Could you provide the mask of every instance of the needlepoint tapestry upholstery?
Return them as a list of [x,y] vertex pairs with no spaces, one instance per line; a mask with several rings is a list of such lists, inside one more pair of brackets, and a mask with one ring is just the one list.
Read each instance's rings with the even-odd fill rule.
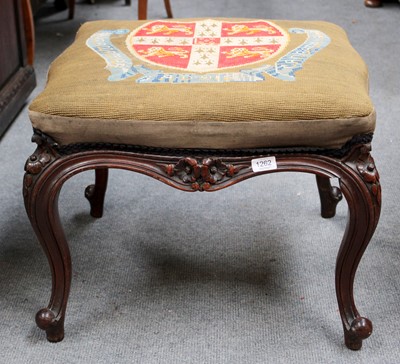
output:
[[74,42],[50,67],[46,89],[30,104],[30,115],[33,126],[51,135],[61,144],[84,142],[105,142],[177,148],[248,148],[286,146],[313,146],[331,148],[340,147],[354,135],[373,132],[375,125],[374,109],[368,94],[368,72],[365,63],[351,45],[343,29],[331,23],[314,21],[285,21],[254,19],[187,19],[143,21],[97,21],[85,23],[80,29]]

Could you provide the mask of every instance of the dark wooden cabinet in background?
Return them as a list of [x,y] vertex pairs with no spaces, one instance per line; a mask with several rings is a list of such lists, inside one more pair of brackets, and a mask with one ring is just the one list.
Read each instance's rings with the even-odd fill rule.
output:
[[24,104],[27,98],[36,85],[35,73],[32,66],[34,50],[34,35],[32,15],[29,0],[1,0],[0,7],[0,138],[11,123]]

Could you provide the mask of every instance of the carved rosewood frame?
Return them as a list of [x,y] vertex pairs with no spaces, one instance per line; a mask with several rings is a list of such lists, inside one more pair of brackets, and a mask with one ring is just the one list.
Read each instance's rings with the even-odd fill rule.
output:
[[[108,168],[117,168],[142,173],[183,191],[217,191],[249,178],[266,173],[293,171],[315,174],[320,195],[322,216],[326,218],[335,216],[336,206],[343,194],[347,201],[349,210],[349,219],[337,257],[336,274],[336,293],[344,331],[345,343],[348,348],[355,350],[361,349],[363,339],[368,338],[372,332],[372,323],[358,313],[353,296],[353,283],[358,264],[374,232],[379,219],[381,204],[381,191],[378,173],[370,152],[370,142],[372,136],[360,136],[340,150],[241,150],[237,151],[183,150],[167,150],[141,147],[92,144],[61,147],[37,130],[32,140],[38,144],[36,151],[26,161],[23,191],[26,209],[32,225],[48,259],[52,275],[52,292],[49,305],[36,314],[36,324],[47,333],[48,340],[54,342],[61,341],[64,336],[64,321],[71,280],[71,260],[68,246],[59,217],[58,206],[59,193],[65,181],[76,174],[88,170],[95,170],[95,183],[86,188],[85,194],[91,204],[91,216],[101,217],[103,213],[103,203],[107,184]],[[251,160],[266,155],[276,156],[277,169],[257,173],[252,170]],[[339,187],[331,187],[330,178],[339,178]]]

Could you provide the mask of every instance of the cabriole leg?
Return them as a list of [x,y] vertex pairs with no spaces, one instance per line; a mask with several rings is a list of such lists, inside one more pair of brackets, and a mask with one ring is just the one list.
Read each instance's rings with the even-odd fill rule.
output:
[[336,207],[338,203],[342,200],[342,194],[339,188],[335,186],[332,186],[330,182],[330,178],[316,175],[317,184],[321,203],[321,216],[324,218],[331,218],[335,216],[336,212]]
[[94,217],[98,218],[102,217],[103,213],[104,201],[107,185],[108,177],[108,169],[104,168],[95,169],[95,184],[90,185],[86,187],[85,192],[85,196],[88,200],[90,204],[91,208],[90,214]]
[[62,340],[64,336],[64,317],[70,289],[71,277],[71,260],[69,250],[60,221],[58,210],[58,198],[62,183],[52,173],[53,166],[57,156],[51,148],[38,137],[34,135],[34,141],[38,142],[38,147],[34,154],[30,156],[25,166],[26,172],[24,178],[23,191],[26,210],[33,228],[44,250],[48,260],[52,276],[52,293],[48,306],[37,313],[36,320],[38,327],[46,331],[47,339],[52,342],[57,342]]
[[381,204],[381,190],[379,182],[379,176],[372,157],[370,155],[370,145],[364,145],[354,150],[344,162],[346,167],[350,167],[351,173],[342,177],[340,183],[341,189],[347,200],[349,209],[349,218],[344,237],[337,257],[336,274],[336,293],[344,329],[345,345],[352,350],[359,350],[362,345],[362,341],[370,336],[372,332],[372,324],[370,320],[359,315],[354,303],[353,290],[354,279],[357,268],[363,254],[374,232],[379,219]]

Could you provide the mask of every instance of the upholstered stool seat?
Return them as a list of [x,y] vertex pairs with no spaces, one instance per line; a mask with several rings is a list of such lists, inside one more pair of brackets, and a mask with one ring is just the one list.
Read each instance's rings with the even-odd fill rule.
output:
[[[50,135],[61,144],[81,142],[100,142],[123,143],[164,147],[195,148],[250,148],[299,145],[338,148],[355,135],[373,132],[375,124],[374,109],[368,95],[368,78],[365,64],[349,43],[343,30],[334,24],[322,22],[276,22],[244,21],[237,24],[231,20],[155,21],[153,22],[100,21],[83,24],[73,45],[51,65],[46,90],[30,105],[30,114],[33,126]],[[211,37],[217,27],[223,36]],[[243,31],[231,30],[239,25],[243,27]],[[219,51],[219,59],[211,58]],[[209,45],[214,39],[219,45]],[[211,31],[205,31],[204,23]],[[245,31],[254,27],[256,31]]]
[[[344,328],[346,346],[359,350],[362,340],[369,336],[372,330],[371,322],[359,315],[354,304],[352,288],[355,270],[378,222],[380,207],[379,177],[370,152],[370,143],[375,126],[375,111],[368,94],[368,72],[364,62],[350,44],[344,30],[329,22],[277,21],[238,19],[184,19],[161,21],[97,21],[84,24],[79,31],[75,42],[51,64],[46,88],[30,105],[29,112],[38,145],[37,151],[28,159],[24,181],[25,204],[33,226],[48,256],[53,276],[53,293],[48,307],[37,314],[37,324],[47,331],[49,341],[59,341],[64,337],[63,325],[71,275],[68,248],[58,216],[57,197],[63,183],[76,173],[90,169],[96,169],[96,183],[88,187],[86,194],[92,206],[92,216],[102,216],[108,168],[124,168],[151,176],[181,190],[190,191],[217,190],[259,174],[282,171],[296,171],[316,174],[324,218],[335,216],[335,206],[344,194],[349,206],[350,219],[338,257],[336,277],[338,301]],[[340,188],[330,186],[330,178],[340,178]]]

